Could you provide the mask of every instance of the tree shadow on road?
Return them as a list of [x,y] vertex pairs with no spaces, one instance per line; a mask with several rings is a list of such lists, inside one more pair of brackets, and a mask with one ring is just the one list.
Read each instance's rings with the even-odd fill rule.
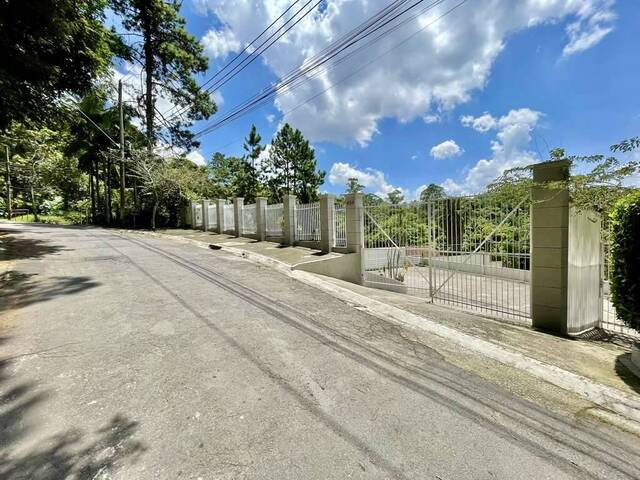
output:
[[50,244],[50,241],[44,240],[25,238],[20,235],[21,231],[0,228],[0,260],[11,260],[34,259],[43,257],[47,255],[51,255],[67,249],[62,246]]
[[51,480],[65,478],[92,479],[97,478],[110,478],[110,472],[122,466],[124,462],[135,463],[147,449],[143,443],[133,438],[138,428],[138,423],[120,414],[115,415],[105,426],[90,434],[85,434],[79,429],[72,429],[52,435],[30,447],[18,450],[18,444],[33,434],[27,413],[47,400],[48,394],[42,391],[38,392],[35,383],[24,382],[11,385],[13,378],[6,372],[10,365],[10,360],[0,360],[0,384],[7,390],[0,397],[0,478],[39,480]]
[[28,274],[15,271],[9,271],[0,274],[0,313],[5,310],[21,308],[36,303],[50,300],[63,295],[71,295],[101,285],[87,276],[51,277],[39,280],[35,274]]

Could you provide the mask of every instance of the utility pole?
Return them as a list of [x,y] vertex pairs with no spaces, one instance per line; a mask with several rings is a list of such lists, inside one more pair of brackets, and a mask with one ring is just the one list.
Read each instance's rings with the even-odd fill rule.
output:
[[121,78],[118,85],[119,118],[120,126],[120,223],[121,227],[124,226],[125,216],[125,158],[124,135],[124,114],[122,94],[123,86]]
[[10,163],[9,146],[5,144],[6,158],[6,180],[7,196],[7,200],[8,218],[11,219],[12,217],[12,197],[11,186],[10,167]]

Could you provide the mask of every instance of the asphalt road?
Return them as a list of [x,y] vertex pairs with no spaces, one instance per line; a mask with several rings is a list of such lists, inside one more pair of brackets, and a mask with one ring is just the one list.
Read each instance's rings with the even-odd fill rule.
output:
[[0,297],[0,478],[17,479],[89,478],[94,479],[349,479],[485,479],[640,478],[639,439],[581,417],[551,413],[451,364],[414,335],[278,273],[224,253],[163,239],[92,229],[0,224],[1,257],[5,270]]

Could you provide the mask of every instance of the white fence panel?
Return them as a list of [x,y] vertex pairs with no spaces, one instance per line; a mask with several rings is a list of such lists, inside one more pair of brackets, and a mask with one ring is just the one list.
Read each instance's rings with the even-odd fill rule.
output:
[[203,221],[202,204],[196,204],[195,207],[195,217],[194,226],[197,227],[202,227],[203,223]]
[[217,205],[214,203],[210,203],[208,206],[208,225],[210,229],[214,229],[217,228]]
[[244,205],[242,210],[243,220],[243,233],[248,234],[256,234],[257,230],[256,209],[256,204],[250,204],[248,205]]
[[223,212],[224,212],[224,225],[225,231],[235,231],[235,226],[234,205],[232,204],[225,204]]
[[334,232],[335,236],[334,241],[334,246],[343,248],[347,246],[346,225],[346,207],[335,207],[334,214]]
[[314,203],[297,205],[295,211],[296,224],[295,233],[295,239],[298,241],[320,241],[321,236],[320,223],[320,207],[318,202]]
[[283,204],[279,203],[280,204],[267,205],[265,214],[266,220],[266,237],[271,238],[278,238],[283,236],[284,215]]

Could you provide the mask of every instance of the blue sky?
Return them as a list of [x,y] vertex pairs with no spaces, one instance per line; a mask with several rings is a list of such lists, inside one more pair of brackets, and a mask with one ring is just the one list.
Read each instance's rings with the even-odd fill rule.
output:
[[[315,102],[283,118],[283,113],[356,69],[362,63],[348,60],[321,83],[310,82],[299,92],[285,96],[203,137],[201,148],[192,158],[209,157],[217,150],[230,155],[242,155],[242,140],[253,122],[267,144],[283,120],[302,130],[315,147],[319,167],[328,172],[323,191],[342,193],[346,176],[359,175],[368,190],[382,194],[398,186],[410,199],[427,183],[443,184],[451,194],[479,191],[489,179],[510,166],[544,160],[549,149],[562,146],[571,154],[606,153],[610,144],[640,133],[640,57],[637,53],[640,12],[636,2],[603,0],[528,2],[471,0],[389,55],[319,97]],[[299,25],[282,45],[277,44],[215,94],[221,101],[219,115],[278,79],[280,75],[298,66],[307,54],[326,45],[330,36],[337,37],[390,1],[328,0],[324,14]],[[201,78],[209,78],[293,0],[210,0],[185,0],[183,10],[188,30],[202,41],[210,57],[210,71]],[[420,25],[410,23],[389,38],[388,46],[398,42]],[[209,123],[202,122],[193,128],[198,130]],[[371,59],[381,53],[372,48]]]

